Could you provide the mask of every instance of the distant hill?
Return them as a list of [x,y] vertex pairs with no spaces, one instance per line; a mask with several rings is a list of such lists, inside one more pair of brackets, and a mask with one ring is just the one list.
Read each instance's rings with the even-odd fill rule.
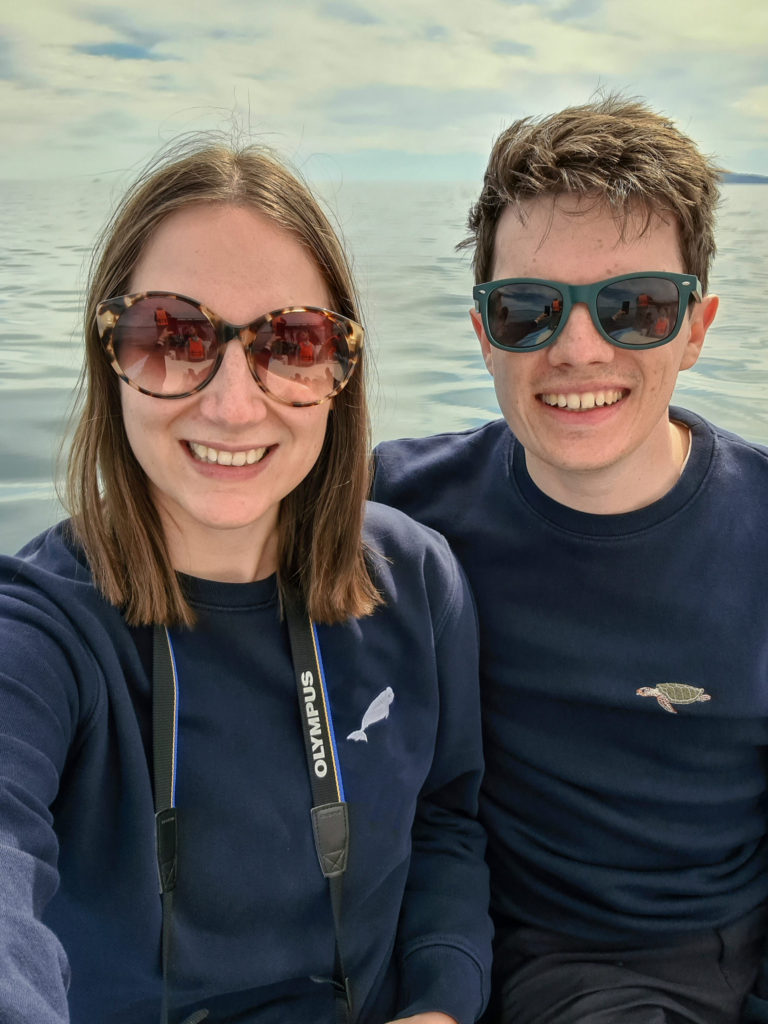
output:
[[749,174],[733,172],[724,172],[722,176],[723,182],[729,184],[768,184],[768,176],[753,174]]

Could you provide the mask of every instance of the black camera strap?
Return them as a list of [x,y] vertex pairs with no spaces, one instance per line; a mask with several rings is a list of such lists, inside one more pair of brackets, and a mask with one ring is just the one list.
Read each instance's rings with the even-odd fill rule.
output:
[[332,723],[316,628],[298,591],[286,586],[283,591],[283,603],[288,626],[313,803],[311,816],[314,839],[321,869],[329,884],[335,931],[334,985],[338,1023],[344,1024],[351,1018],[352,1000],[349,979],[345,971],[340,947],[343,874],[346,870],[349,844],[349,824]]
[[[161,948],[162,982],[161,1024],[169,1024],[168,979],[172,945],[173,900],[177,871],[177,816],[175,804],[175,789],[177,764],[178,714],[178,680],[171,642],[167,629],[155,625],[153,638],[152,721],[156,851],[160,892],[162,903],[162,925]],[[208,1010],[198,1010],[184,1020],[183,1024],[199,1024],[208,1017]]]
[[[338,1024],[347,1024],[352,1012],[351,989],[344,967],[340,947],[342,880],[347,863],[349,836],[348,819],[316,629],[298,592],[286,587],[283,597],[297,688],[300,715],[312,793],[311,825],[321,870],[329,883],[335,934],[334,976],[330,980],[334,989]],[[155,625],[153,639],[153,749],[156,847],[162,910],[161,954],[163,986],[160,1024],[168,1024],[168,979],[171,957],[174,888],[176,884],[178,835],[175,801],[178,727],[178,680],[172,646],[167,628]],[[181,1024],[199,1024],[208,1017],[208,1010],[197,1010]]]

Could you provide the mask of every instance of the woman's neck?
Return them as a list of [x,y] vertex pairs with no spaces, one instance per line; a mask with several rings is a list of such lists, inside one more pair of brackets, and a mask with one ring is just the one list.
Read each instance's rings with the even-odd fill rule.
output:
[[268,523],[261,520],[240,528],[216,528],[195,522],[183,524],[165,514],[159,509],[170,560],[174,569],[187,575],[220,582],[245,583],[265,578],[276,572],[278,563],[278,540],[277,515]]

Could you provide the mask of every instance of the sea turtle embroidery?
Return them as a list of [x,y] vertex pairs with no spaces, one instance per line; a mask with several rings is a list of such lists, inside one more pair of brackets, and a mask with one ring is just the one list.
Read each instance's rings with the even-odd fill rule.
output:
[[654,687],[643,686],[637,689],[636,694],[643,697],[655,697],[662,708],[671,713],[676,714],[673,704],[689,704],[697,702],[705,702],[711,700],[711,696],[701,688],[679,683],[661,683]]

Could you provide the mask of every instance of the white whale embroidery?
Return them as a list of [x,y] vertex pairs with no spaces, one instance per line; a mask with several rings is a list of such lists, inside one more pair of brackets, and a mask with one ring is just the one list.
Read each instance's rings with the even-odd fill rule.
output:
[[354,731],[347,736],[347,740],[362,741],[367,742],[366,730],[373,724],[389,717],[389,708],[394,698],[394,693],[391,687],[386,687],[371,703],[363,716],[360,729]]

